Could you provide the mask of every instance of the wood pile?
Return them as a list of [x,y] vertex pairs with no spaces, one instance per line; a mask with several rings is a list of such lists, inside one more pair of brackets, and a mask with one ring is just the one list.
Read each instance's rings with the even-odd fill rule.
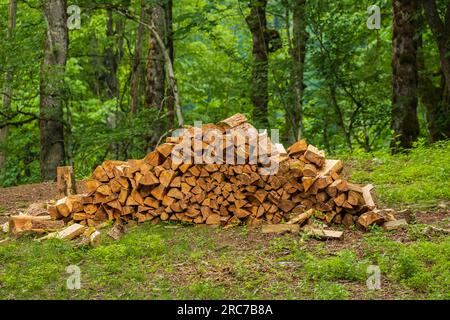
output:
[[[328,224],[333,223],[349,225],[357,223],[363,214],[377,215],[370,192],[372,185],[364,187],[349,182],[340,176],[343,165],[342,161],[326,159],[324,153],[302,139],[285,150],[281,144],[273,144],[266,132],[259,132],[247,122],[245,116],[238,114],[215,125],[207,124],[200,128],[186,127],[178,137],[170,137],[142,160],[116,161],[106,161],[95,169],[90,179],[85,182],[87,194],[70,195],[59,200],[48,208],[52,219],[87,226],[95,226],[106,220],[121,222],[136,220],[140,222],[180,221],[197,224],[220,225],[228,227],[244,223],[253,226],[264,224],[276,224],[296,218],[313,208],[315,212],[314,217]],[[370,216],[370,222],[379,223],[376,217]],[[224,159],[221,163],[204,159]]]

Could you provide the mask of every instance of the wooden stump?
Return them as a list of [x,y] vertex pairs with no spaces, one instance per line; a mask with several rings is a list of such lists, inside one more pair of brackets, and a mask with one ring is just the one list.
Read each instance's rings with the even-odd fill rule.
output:
[[65,166],[61,167],[57,167],[57,186],[59,198],[62,198],[69,195],[73,195],[77,194],[76,185],[76,181],[74,175],[74,171],[72,166]]

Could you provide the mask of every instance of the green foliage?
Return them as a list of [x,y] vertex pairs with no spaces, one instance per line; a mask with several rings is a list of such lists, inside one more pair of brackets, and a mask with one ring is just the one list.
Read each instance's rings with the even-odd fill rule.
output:
[[313,279],[337,280],[362,281],[366,275],[366,265],[364,264],[358,263],[358,259],[354,253],[349,251],[341,251],[337,257],[326,258],[319,260],[313,259],[307,262],[304,266],[306,271]]
[[[366,27],[367,7],[374,4],[370,1],[308,1],[305,7],[308,37],[305,63],[303,109],[304,135],[310,142],[332,153],[343,153],[367,151],[386,151],[390,141],[391,69],[391,3],[386,0],[378,2],[382,12],[382,29],[370,30]],[[143,106],[149,30],[145,30],[142,52],[141,76],[139,86],[139,113],[132,115],[130,108],[130,80],[139,24],[119,12],[126,11],[137,19],[140,14],[141,2],[136,0],[88,1],[77,2],[81,9],[81,30],[70,30],[69,53],[65,74],[64,95],[65,105],[64,114],[66,162],[74,165],[78,178],[87,177],[94,167],[106,159],[124,160],[143,157],[149,149],[149,138],[159,138],[168,131],[168,120],[166,114],[153,109],[145,111]],[[173,25],[175,49],[175,74],[180,94],[182,110],[187,124],[216,122],[237,112],[243,113],[256,125],[260,119],[253,119],[250,97],[252,73],[252,36],[244,19],[250,12],[246,1],[175,0],[173,4]],[[0,171],[0,186],[7,186],[39,181],[39,103],[40,64],[46,27],[39,0],[33,0],[19,4],[16,27],[13,39],[6,39],[8,0],[0,0],[0,43],[0,66],[0,89],[5,85],[4,73],[10,69],[14,75],[12,83],[13,97],[11,109],[0,115],[0,124],[6,121],[11,123],[8,139],[0,145],[0,150],[6,150],[7,163]],[[292,1],[268,1],[267,12],[268,27],[281,35],[282,48],[270,55],[269,94],[269,119],[271,128],[280,129],[283,143],[294,140],[286,110],[292,107],[292,76],[293,62],[291,53],[293,30]],[[439,54],[429,27],[422,27],[424,57],[431,70],[438,70]],[[433,190],[431,182],[414,197],[417,189],[408,186],[404,195],[394,188],[388,198],[397,199],[404,197],[407,202],[421,200]],[[420,104],[421,140],[426,145],[428,139],[426,109]],[[117,82],[117,93],[109,87],[114,71]],[[404,180],[412,178],[418,167],[405,173]],[[113,8],[109,18],[105,5]],[[112,27],[112,32],[106,33],[108,22]],[[162,132],[154,126],[161,122]],[[146,1],[149,6],[159,1]],[[447,197],[446,191],[440,191],[443,197]]]
[[[412,298],[450,299],[449,288],[450,242],[448,236],[403,243],[393,240],[384,232],[376,231],[365,236],[362,243],[347,246],[337,254],[333,246],[311,240],[305,242],[292,235],[267,240],[262,236],[254,234],[243,234],[240,229],[216,231],[208,228],[176,227],[170,224],[155,225],[143,224],[132,228],[120,241],[114,242],[102,235],[102,245],[96,248],[84,247],[75,248],[73,243],[55,240],[38,243],[29,236],[0,246],[0,297],[7,299],[55,298],[74,299],[241,299],[338,299],[387,297],[407,299]],[[371,291],[366,288],[367,269],[368,265],[378,265],[381,270],[382,284],[381,291]],[[81,271],[81,290],[70,290],[66,289],[66,280],[71,275],[65,272],[69,265],[77,265]]]
[[319,300],[345,300],[349,298],[349,294],[348,292],[343,285],[324,281],[321,281],[315,286],[314,291],[315,298]]

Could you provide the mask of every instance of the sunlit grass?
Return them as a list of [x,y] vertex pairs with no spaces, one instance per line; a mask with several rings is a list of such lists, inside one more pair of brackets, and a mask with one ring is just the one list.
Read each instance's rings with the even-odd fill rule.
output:
[[402,207],[407,206],[419,209],[427,209],[435,207],[442,201],[450,201],[450,142],[445,142],[429,147],[419,147],[406,154],[392,155],[386,153],[368,154],[363,154],[356,156],[347,156],[346,162],[352,165],[349,171],[350,180],[359,183],[372,183],[375,187],[375,192],[382,203],[396,207]]

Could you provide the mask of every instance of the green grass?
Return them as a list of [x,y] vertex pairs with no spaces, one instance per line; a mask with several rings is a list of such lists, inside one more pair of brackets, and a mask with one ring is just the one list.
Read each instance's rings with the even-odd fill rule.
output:
[[[440,237],[426,240],[420,239],[412,243],[401,243],[389,238],[388,234],[376,230],[364,236],[357,246],[337,251],[332,245],[312,240],[305,241],[300,236],[265,237],[254,231],[243,234],[241,229],[229,230],[189,227],[170,229],[160,225],[145,224],[134,228],[118,242],[111,242],[105,238],[102,246],[95,248],[75,248],[73,243],[55,240],[40,244],[27,237],[0,247],[0,298],[5,299],[236,299],[324,299],[381,298],[385,296],[396,299],[428,298],[433,299],[450,299],[450,238]],[[366,288],[367,268],[370,264],[380,266],[383,281],[381,290],[375,292]],[[66,273],[66,268],[71,265],[77,265],[81,271],[81,290],[68,290],[65,283],[70,274]]]
[[430,147],[419,147],[406,154],[397,155],[393,156],[385,153],[365,154],[351,156],[345,156],[346,162],[351,164],[350,174],[352,182],[363,183],[372,183],[375,187],[375,191],[380,201],[387,205],[396,207],[407,206],[417,209],[428,209],[436,207],[442,202],[450,202],[450,142],[443,142]]
[[[134,227],[119,241],[113,242],[104,235],[101,247],[75,247],[74,243],[55,240],[38,243],[29,236],[0,245],[0,299],[386,299],[450,299],[450,236],[425,236],[423,230],[426,226],[418,224],[408,226],[407,231],[385,232],[376,227],[370,232],[342,242],[320,242],[301,235],[267,236],[244,226],[228,230],[165,224],[155,225],[143,224]],[[428,148],[420,148],[406,155],[360,155],[349,158],[351,181],[374,184],[380,203],[398,208],[405,206],[430,210],[450,199],[450,143]],[[81,290],[69,290],[66,285],[69,275],[65,269],[71,265],[77,265],[81,271]],[[381,290],[367,289],[368,268],[373,264],[381,269]]]

